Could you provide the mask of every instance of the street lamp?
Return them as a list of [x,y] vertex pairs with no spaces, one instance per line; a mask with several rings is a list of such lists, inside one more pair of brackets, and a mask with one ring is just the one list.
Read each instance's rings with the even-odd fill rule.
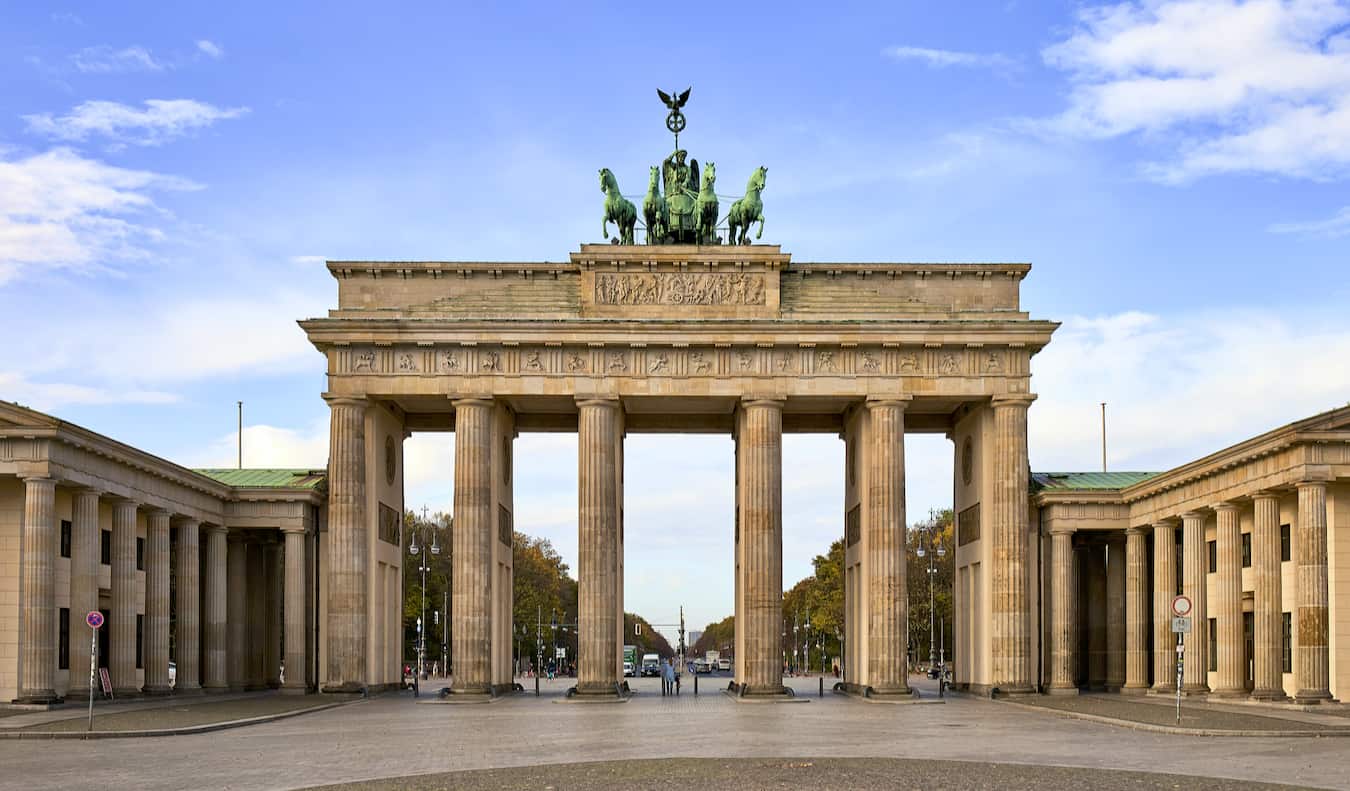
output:
[[809,654],[811,644],[810,633],[811,625],[808,611],[805,617],[803,627],[803,644],[804,654],[802,667],[803,667],[804,674],[809,672],[810,659]]
[[[422,552],[424,547],[419,544],[419,535],[423,530],[431,532],[431,544],[428,548],[431,555],[439,555],[441,551],[438,538],[438,529],[427,521],[427,507],[423,506],[423,524],[413,524],[412,535],[408,550],[410,555],[420,558],[419,568],[421,575],[421,614],[417,622],[418,638],[417,653],[417,665],[414,676],[414,688],[417,688],[423,669],[425,657],[426,611],[426,574],[429,569],[427,553]],[[425,537],[421,542],[425,545]]]
[[[937,661],[935,642],[934,582],[938,570],[935,564],[938,559],[945,557],[946,550],[939,540],[934,551],[928,551],[922,543],[917,546],[916,555],[920,558],[928,558],[929,600],[930,640],[929,645],[929,672],[931,672]],[[937,527],[937,523],[934,519],[928,527],[924,540],[928,543],[933,543],[934,533]]]

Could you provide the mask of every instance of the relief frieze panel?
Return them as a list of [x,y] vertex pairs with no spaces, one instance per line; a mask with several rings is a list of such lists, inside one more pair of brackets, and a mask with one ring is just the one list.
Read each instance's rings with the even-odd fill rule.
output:
[[746,306],[758,306],[767,304],[765,275],[758,273],[713,273],[646,272],[642,273],[597,273],[595,277],[594,304],[621,306],[654,305]]

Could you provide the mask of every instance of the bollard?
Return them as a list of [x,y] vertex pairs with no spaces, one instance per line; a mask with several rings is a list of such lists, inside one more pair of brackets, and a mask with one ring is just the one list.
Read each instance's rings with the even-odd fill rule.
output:
[[819,679],[819,688],[818,697],[823,698],[824,681],[824,677],[822,675]]
[[534,677],[535,687],[535,694],[537,698],[540,694],[540,686],[539,677],[537,672]]
[[698,677],[695,673],[694,678],[694,691],[693,693],[696,697],[698,694]]

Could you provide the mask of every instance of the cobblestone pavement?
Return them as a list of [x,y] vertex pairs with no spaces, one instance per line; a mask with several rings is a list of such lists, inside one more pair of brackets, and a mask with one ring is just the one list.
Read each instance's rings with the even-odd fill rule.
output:
[[[220,723],[280,714],[333,704],[334,700],[321,696],[310,695],[305,696],[276,694],[258,698],[224,701],[197,698],[181,701],[179,705],[128,711],[95,710],[94,729],[100,731],[129,731],[180,728]],[[27,732],[57,732],[84,731],[87,727],[87,714],[72,711],[73,718],[25,726],[19,730]]]
[[[663,699],[655,679],[633,682],[639,693],[628,703],[611,705],[557,705],[570,679],[541,684],[542,697],[527,694],[484,705],[416,705],[409,693],[393,694],[326,711],[214,734],[66,744],[24,741],[0,742],[0,787],[35,791],[81,787],[160,789],[200,788],[263,789],[290,788],[463,770],[657,758],[895,758],[1114,769],[1337,788],[1350,785],[1350,741],[1338,738],[1239,738],[1172,736],[1065,718],[1060,714],[965,697],[951,698],[941,705],[875,705],[832,694],[795,704],[741,704],[722,694],[702,694]],[[817,690],[816,678],[792,681],[804,693]],[[78,751],[79,760],[53,760],[54,750]]]
[[[1249,707],[1226,706],[1182,701],[1181,724],[1177,724],[1174,700],[1144,697],[1135,698],[1109,694],[1071,696],[1034,696],[1017,700],[1021,704],[1127,720],[1146,724],[1202,730],[1231,730],[1321,732],[1350,731],[1350,724],[1343,717],[1327,716],[1329,712],[1319,713],[1273,710],[1267,716]],[[1346,744],[1350,750],[1350,740]]]
[[1148,773],[966,762],[866,758],[862,759],[748,759],[681,758],[555,765],[436,774],[326,786],[321,791],[537,791],[541,789],[603,791],[634,791],[676,788],[697,789],[714,788],[718,791],[758,791],[762,789],[811,789],[815,791],[878,789],[999,789],[1003,791],[1047,791],[1088,788],[1101,791],[1150,789],[1228,791],[1286,788],[1267,784]]

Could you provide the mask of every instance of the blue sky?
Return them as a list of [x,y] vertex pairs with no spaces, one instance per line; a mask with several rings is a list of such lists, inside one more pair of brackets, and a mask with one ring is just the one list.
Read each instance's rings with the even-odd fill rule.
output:
[[[1098,402],[1110,402],[1112,468],[1163,469],[1350,398],[1347,250],[1350,242],[1350,4],[1312,0],[1288,3],[1158,0],[1144,3],[788,4],[651,6],[628,4],[402,4],[371,15],[369,4],[4,4],[0,29],[0,309],[9,342],[0,345],[0,393],[188,465],[232,463],[236,399],[246,401],[246,465],[324,465],[327,438],[322,361],[293,323],[327,310],[336,293],[322,258],[557,260],[598,235],[597,168],[611,167],[626,192],[639,192],[669,143],[653,88],[694,88],[682,142],[700,161],[716,161],[723,191],[736,193],[754,166],[768,166],[765,236],[801,260],[1032,261],[1023,304],[1034,316],[1065,322],[1050,348],[1036,358],[1030,446],[1036,469],[1092,469],[1098,464]],[[731,442],[727,437],[630,437],[628,455],[628,605],[659,622],[685,602],[695,626],[731,611],[731,584],[729,552]],[[790,437],[785,449],[785,582],[809,572],[809,558],[840,532],[838,438]],[[525,435],[521,442],[517,523],[575,557],[575,438]],[[949,497],[950,446],[940,437],[909,440],[909,516],[916,519]],[[409,505],[450,508],[450,438],[419,436],[409,442]]]

